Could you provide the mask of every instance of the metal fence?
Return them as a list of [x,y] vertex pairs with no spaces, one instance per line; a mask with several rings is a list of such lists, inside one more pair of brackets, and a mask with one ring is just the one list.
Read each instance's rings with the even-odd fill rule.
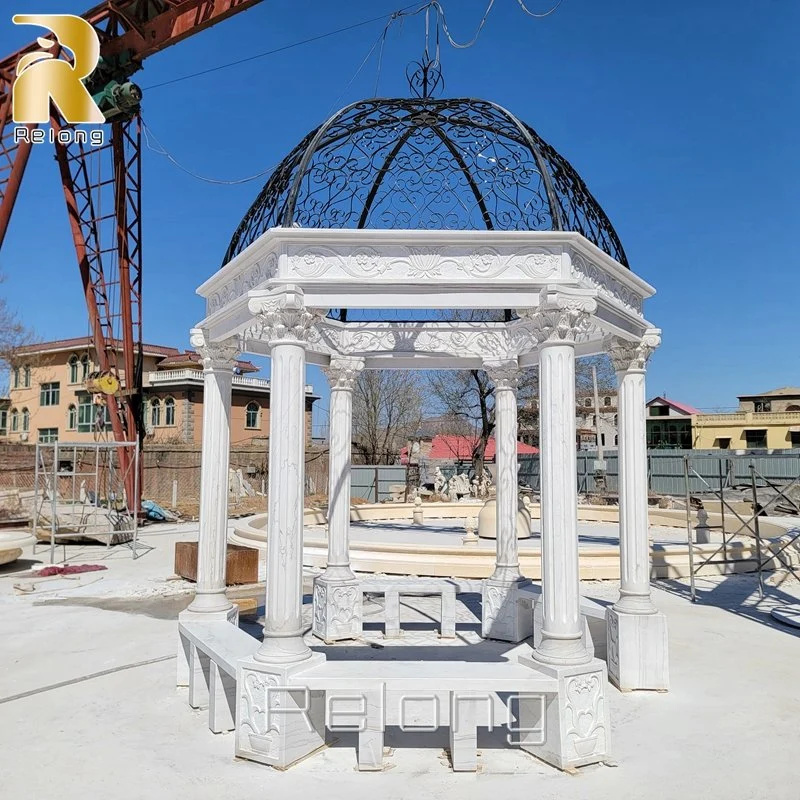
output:
[[[750,485],[750,464],[766,478],[779,483],[788,481],[800,476],[800,450],[796,449],[767,454],[738,454],[717,450],[648,450],[648,475],[649,489],[657,494],[683,496],[686,490],[684,474],[684,456],[689,456],[692,468],[700,477],[691,474],[689,480],[689,489],[692,493],[708,491],[708,486],[718,490],[721,486]],[[597,451],[582,451],[577,453],[577,480],[579,492],[592,493],[596,491],[595,476]],[[520,460],[519,481],[539,491],[539,456],[521,456]],[[605,453],[606,481],[606,490],[613,492],[618,490],[618,459],[616,451]]]
[[351,468],[351,498],[360,498],[368,502],[380,502],[391,497],[390,487],[394,485],[405,485],[406,479],[406,468],[402,466],[388,466],[354,465]]

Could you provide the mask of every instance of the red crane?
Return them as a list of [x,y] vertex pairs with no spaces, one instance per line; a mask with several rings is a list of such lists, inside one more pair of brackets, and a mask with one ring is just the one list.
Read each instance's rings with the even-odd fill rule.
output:
[[[69,143],[54,143],[99,370],[110,382],[106,400],[114,441],[134,442],[143,440],[142,375],[141,136],[140,109],[141,90],[129,80],[146,58],[261,2],[257,0],[107,0],[82,15],[98,32],[101,57],[97,67],[85,84],[104,114],[110,133],[99,147],[72,137]],[[0,247],[4,239],[33,144],[16,135],[12,115],[12,87],[21,55],[41,49],[35,42],[0,61]],[[129,448],[119,448],[120,472],[127,477],[126,490],[134,511],[140,509]],[[51,128],[56,134],[68,127],[51,103]],[[67,52],[58,52],[59,57],[70,58]],[[38,126],[27,125],[29,132]]]

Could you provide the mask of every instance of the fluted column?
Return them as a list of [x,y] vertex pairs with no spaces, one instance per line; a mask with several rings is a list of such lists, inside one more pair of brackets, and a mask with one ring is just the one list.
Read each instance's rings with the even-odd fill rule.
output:
[[496,491],[496,561],[494,573],[482,583],[482,635],[486,638],[512,642],[522,641],[532,635],[531,595],[521,590],[529,582],[520,574],[517,535],[518,492],[517,435],[517,390],[519,371],[517,358],[485,360],[484,367],[495,385]]
[[517,409],[517,393],[519,374],[518,364],[515,360],[485,361],[484,368],[494,384],[495,415],[496,465],[496,566],[491,578],[496,581],[513,582],[521,579],[519,564],[517,529],[518,498]]
[[608,661],[610,678],[623,689],[664,689],[668,687],[667,638],[666,620],[653,603],[650,586],[650,562],[645,405],[645,375],[647,361],[660,343],[660,330],[651,329],[638,341],[630,341],[611,336],[605,344],[617,374],[619,417],[619,529],[620,551],[620,597],[607,613],[608,633]]
[[302,579],[305,425],[305,348],[318,314],[304,307],[302,290],[293,286],[285,286],[265,298],[250,300],[251,311],[257,314],[271,349],[271,370],[266,597],[264,638],[255,660],[272,663],[292,663],[308,659],[312,653],[303,640],[302,609]]
[[330,380],[329,449],[328,532],[328,562],[325,570],[314,582],[312,628],[315,634],[326,641],[355,638],[361,634],[361,595],[358,589],[358,582],[350,566],[349,546],[352,428],[353,388],[365,361],[359,358],[335,356],[325,370]]
[[541,517],[542,565],[542,622],[541,637],[535,651],[535,658],[542,663],[561,665],[586,663],[591,659],[582,638],[577,518],[575,386],[575,342],[587,328],[597,303],[590,298],[572,296],[544,290],[539,308],[529,314],[539,347]]
[[196,590],[195,596],[187,611],[194,613],[215,613],[225,615],[233,607],[226,595],[226,556],[227,542],[231,391],[233,371],[239,348],[238,339],[230,339],[220,342],[209,342],[205,333],[199,329],[193,329],[190,341],[201,357],[204,378],[198,556]]
[[645,413],[646,409],[645,380],[646,362],[660,343],[660,337],[656,331],[648,334],[639,342],[630,342],[616,338],[608,341],[607,348],[617,374],[618,388],[619,438],[618,458],[619,463],[618,493],[619,497],[620,561],[620,597],[614,606],[617,610],[637,614],[652,614],[657,610],[651,601],[647,471],[646,433]]

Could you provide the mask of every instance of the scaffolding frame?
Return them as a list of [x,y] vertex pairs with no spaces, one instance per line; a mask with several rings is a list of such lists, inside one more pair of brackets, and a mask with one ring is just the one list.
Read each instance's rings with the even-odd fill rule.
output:
[[[687,537],[691,602],[697,602],[696,577],[700,569],[710,564],[729,564],[735,562],[728,556],[728,544],[730,539],[746,529],[753,538],[756,545],[756,557],[745,561],[755,560],[758,579],[759,599],[764,600],[763,568],[765,564],[776,559],[800,537],[800,528],[788,528],[785,533],[790,537],[776,550],[771,550],[769,557],[764,558],[759,519],[768,509],[780,499],[785,500],[800,514],[800,505],[787,495],[789,489],[800,482],[800,474],[783,486],[778,486],[756,469],[751,459],[749,466],[753,513],[746,520],[724,497],[725,488],[729,488],[731,459],[728,459],[723,481],[722,461],[719,459],[719,489],[714,489],[690,464],[690,456],[684,455],[684,471]],[[705,485],[708,491],[720,500],[722,544],[695,565],[695,545],[691,515],[690,472]],[[757,493],[759,479],[777,493],[763,505],[759,505]],[[738,519],[741,525],[729,535],[725,528],[725,508]],[[790,562],[780,561],[799,580],[800,576]],[[723,560],[713,560],[722,550]],[[742,559],[737,559],[736,563],[741,563]],[[712,531],[715,526],[708,526]]]
[[[57,540],[61,542],[65,561],[67,539],[106,539],[106,549],[110,548],[113,543],[125,545],[131,550],[133,560],[154,548],[150,545],[140,542],[138,538],[139,520],[135,505],[139,490],[139,471],[140,451],[138,442],[103,441],[85,442],[55,442],[36,442],[34,481],[34,509],[33,514],[34,554],[39,543],[38,534],[41,521],[49,524],[50,536],[50,564],[54,563]],[[108,522],[107,530],[67,530],[64,528],[82,528],[90,517],[96,518],[101,509]],[[133,485],[134,498],[128,498],[127,485]],[[61,469],[61,464],[70,461],[71,469]],[[59,517],[70,517],[70,526]],[[88,459],[89,469],[82,468]],[[130,533],[129,537],[119,538],[126,533]],[[62,494],[65,482],[68,489]]]

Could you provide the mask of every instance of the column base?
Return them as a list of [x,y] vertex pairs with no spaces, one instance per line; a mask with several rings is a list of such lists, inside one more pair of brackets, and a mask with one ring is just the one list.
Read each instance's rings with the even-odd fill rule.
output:
[[[533,646],[536,652],[541,651],[543,639],[543,603],[540,596],[534,603],[533,612]],[[586,616],[581,613],[581,626],[582,632],[581,641],[582,649],[585,653],[584,663],[595,656],[595,645]]]
[[[230,608],[218,611],[204,612],[191,611],[190,607],[179,613],[178,622],[227,621],[234,625],[238,626],[239,616],[239,606],[231,603]],[[189,643],[179,636],[177,659],[176,687],[189,686],[190,682]]]
[[530,583],[526,578],[512,582],[501,581],[491,578],[486,578],[482,584],[482,627],[481,634],[483,638],[518,643],[533,635],[533,599],[530,593],[521,590]]
[[314,579],[313,598],[312,632],[319,638],[326,642],[355,639],[362,635],[362,594],[359,587],[359,581],[355,577],[343,580],[339,579],[328,580],[324,574]]
[[646,614],[629,614],[611,607],[606,610],[607,636],[607,658],[609,678],[620,690],[667,690],[669,686],[668,661],[668,636],[666,616],[662,613]]
[[325,745],[325,691],[310,691],[302,686],[301,672],[324,663],[325,655],[316,653],[299,665],[284,666],[260,662],[251,657],[240,660],[237,667],[237,693],[235,747],[236,756],[284,769]]
[[558,694],[520,699],[519,711],[520,745],[523,750],[562,770],[600,762],[608,758],[610,747],[610,725],[606,697],[607,675],[606,664],[595,658],[585,665],[567,667],[547,666],[521,656],[520,663],[527,663],[539,671],[558,678]]

